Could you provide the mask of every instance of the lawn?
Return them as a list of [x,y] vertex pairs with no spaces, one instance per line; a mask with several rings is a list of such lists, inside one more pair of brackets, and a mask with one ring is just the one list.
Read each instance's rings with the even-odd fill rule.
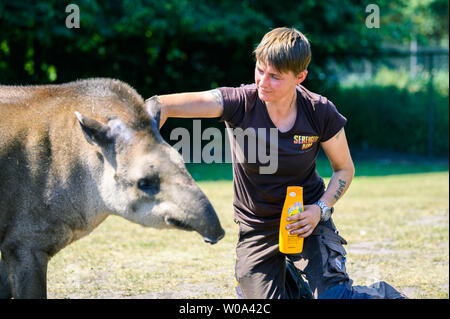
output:
[[[190,171],[215,207],[226,233],[225,238],[216,245],[207,245],[197,233],[174,230],[158,230],[142,227],[112,215],[89,236],[82,239],[63,250],[50,261],[48,272],[48,298],[235,298],[233,277],[237,226],[233,221],[231,167],[226,164],[216,165],[187,165]],[[347,270],[356,285],[370,284],[382,280],[387,281],[411,298],[449,298],[449,184],[448,161],[440,164],[379,161],[363,161],[356,163],[357,175],[344,198],[337,203],[334,219],[341,235],[347,239]],[[331,173],[325,160],[319,160],[318,169],[327,181]]]

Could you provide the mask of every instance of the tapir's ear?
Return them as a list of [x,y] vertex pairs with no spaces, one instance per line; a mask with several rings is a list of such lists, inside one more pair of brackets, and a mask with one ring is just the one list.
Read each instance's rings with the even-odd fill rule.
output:
[[154,125],[157,131],[158,130],[159,130],[160,119],[161,113],[161,101],[160,101],[158,96],[156,95],[145,101],[145,105],[147,113],[149,114],[152,120],[152,125]]
[[86,139],[90,144],[94,144],[100,146],[104,146],[112,142],[112,140],[108,133],[109,128],[108,126],[93,119],[84,116],[75,110],[75,114],[79,122]]

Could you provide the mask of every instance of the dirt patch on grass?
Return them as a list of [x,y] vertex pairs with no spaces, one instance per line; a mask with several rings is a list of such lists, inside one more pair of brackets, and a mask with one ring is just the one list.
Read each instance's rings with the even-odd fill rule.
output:
[[97,297],[96,299],[181,299],[198,298],[204,296],[205,294],[213,296],[223,294],[223,288],[220,287],[212,283],[208,283],[184,283],[178,286],[173,290],[169,290],[162,292],[150,292],[142,294],[136,295],[128,295],[121,293],[119,293]]
[[352,255],[402,255],[406,255],[410,253],[409,251],[405,250],[401,250],[393,248],[390,244],[385,242],[381,246],[379,242],[371,241],[361,242],[352,244],[348,244],[345,248],[347,252]]

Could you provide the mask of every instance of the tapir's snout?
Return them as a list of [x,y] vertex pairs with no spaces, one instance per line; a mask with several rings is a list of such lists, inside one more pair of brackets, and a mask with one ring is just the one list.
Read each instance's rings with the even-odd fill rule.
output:
[[197,229],[191,226],[185,222],[172,218],[166,218],[165,221],[167,224],[175,227],[182,230],[189,231],[196,231],[203,235],[203,240],[204,238],[205,243],[214,244],[215,244],[219,241],[225,236],[225,232],[221,226],[217,225],[209,231],[207,229],[206,232],[209,233],[205,235],[205,230],[201,229]]
[[186,215],[172,214],[165,215],[165,223],[178,229],[186,231],[195,231],[201,235],[206,243],[215,244],[225,236],[225,232],[221,225],[218,217],[213,207],[209,203],[205,208],[196,210],[190,213],[185,211]]
[[205,242],[206,243],[213,244],[211,245],[215,244],[222,239],[225,235],[225,231],[222,229],[221,235],[220,233],[219,236],[215,238],[205,237],[203,238]]
[[214,209],[210,203],[206,211],[206,223],[202,223],[201,227],[196,229],[203,237],[205,243],[215,244],[219,241],[225,236],[225,232],[221,225],[218,217]]

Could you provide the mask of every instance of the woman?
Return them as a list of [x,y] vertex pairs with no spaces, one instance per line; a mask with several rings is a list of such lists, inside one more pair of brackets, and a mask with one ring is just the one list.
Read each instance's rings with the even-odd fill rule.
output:
[[[161,127],[167,117],[217,117],[232,129],[275,129],[277,134],[277,168],[272,174],[261,174],[262,162],[236,161],[236,148],[232,148],[233,156],[234,206],[235,219],[239,224],[239,238],[236,250],[236,264],[235,269],[238,295],[247,298],[279,298],[294,297],[285,276],[296,281],[296,276],[304,275],[315,298],[400,298],[405,297],[384,282],[372,287],[353,287],[345,268],[345,241],[338,233],[331,217],[333,207],[349,187],[355,172],[344,130],[346,120],[329,100],[306,89],[301,84],[306,78],[311,57],[309,42],[300,31],[290,28],[277,28],[267,33],[256,49],[255,83],[235,88],[224,87],[209,91],[166,95],[159,97],[162,104],[161,113]],[[303,186],[305,207],[303,213],[288,217],[290,233],[304,238],[304,248],[301,254],[285,255],[279,252],[278,245],[279,221],[287,186]],[[334,171],[326,190],[323,180],[316,171],[315,163],[321,145]],[[286,272],[286,259],[294,270],[294,277],[291,271]],[[271,143],[266,143],[266,154],[270,152]],[[244,152],[248,157],[250,149],[244,145]]]

